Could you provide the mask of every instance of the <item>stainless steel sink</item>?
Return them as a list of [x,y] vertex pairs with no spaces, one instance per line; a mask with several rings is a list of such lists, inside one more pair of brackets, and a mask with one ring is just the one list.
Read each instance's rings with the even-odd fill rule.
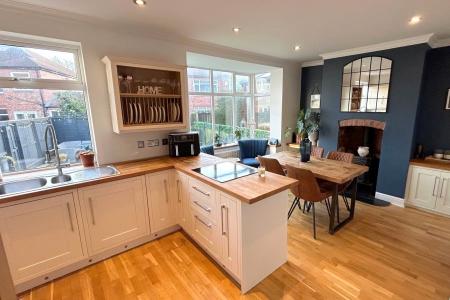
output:
[[20,181],[6,182],[0,183],[0,195],[12,194],[13,193],[18,193],[43,187],[47,184],[47,179],[45,178],[29,178],[31,179],[19,180]]
[[64,175],[59,175],[52,177],[50,181],[51,181],[52,184],[58,184],[68,182],[72,180],[71,176],[63,174]]
[[96,167],[83,169],[66,174],[49,176],[51,174],[46,174],[45,176],[7,182],[0,182],[0,197],[10,194],[19,193],[23,193],[31,190],[51,188],[52,187],[67,184],[77,183],[85,181],[94,180],[100,178],[119,174],[118,170],[112,166],[102,166],[100,167]]
[[115,175],[119,173],[117,169],[111,166],[100,166],[102,167],[97,167],[82,169],[82,170],[71,173],[70,174],[72,178],[73,181],[77,181],[77,182],[96,179],[99,178]]

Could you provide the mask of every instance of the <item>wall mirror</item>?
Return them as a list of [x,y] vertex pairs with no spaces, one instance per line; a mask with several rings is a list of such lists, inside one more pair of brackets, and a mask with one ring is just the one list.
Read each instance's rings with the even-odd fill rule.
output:
[[374,56],[357,59],[345,65],[343,69],[342,81],[341,104],[341,112],[387,112],[387,104],[389,97],[389,91],[391,76],[392,60],[386,58]]

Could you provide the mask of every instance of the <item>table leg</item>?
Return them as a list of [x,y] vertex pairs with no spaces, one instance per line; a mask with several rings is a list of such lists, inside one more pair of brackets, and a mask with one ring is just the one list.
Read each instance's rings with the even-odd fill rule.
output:
[[352,196],[350,208],[350,219],[353,219],[355,210],[355,206],[357,194],[357,178],[354,178],[352,184]]
[[335,230],[335,218],[337,206],[338,198],[339,185],[337,184],[335,184],[334,191],[332,196],[332,200],[330,212],[331,212],[330,216],[329,231],[330,234],[334,234]]

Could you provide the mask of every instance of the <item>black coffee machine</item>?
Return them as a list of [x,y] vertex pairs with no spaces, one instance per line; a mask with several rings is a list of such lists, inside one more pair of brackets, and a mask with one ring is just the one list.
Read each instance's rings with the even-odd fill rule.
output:
[[186,132],[182,133],[170,133],[168,137],[169,151],[169,155],[174,157],[196,156],[200,153],[199,134],[196,132]]

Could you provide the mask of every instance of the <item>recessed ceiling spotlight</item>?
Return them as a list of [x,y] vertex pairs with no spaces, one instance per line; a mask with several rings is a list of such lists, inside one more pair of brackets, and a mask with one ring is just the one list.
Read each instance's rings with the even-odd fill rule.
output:
[[294,45],[294,50],[297,51],[298,51],[302,48],[298,45],[296,45],[295,47]]
[[137,6],[142,7],[146,5],[146,1],[144,0],[133,0],[133,1]]
[[240,32],[240,28],[238,27],[233,27],[233,32],[238,33]]
[[410,19],[409,24],[412,25],[418,24],[422,19],[422,17],[418,15],[417,15],[415,16],[414,16]]

